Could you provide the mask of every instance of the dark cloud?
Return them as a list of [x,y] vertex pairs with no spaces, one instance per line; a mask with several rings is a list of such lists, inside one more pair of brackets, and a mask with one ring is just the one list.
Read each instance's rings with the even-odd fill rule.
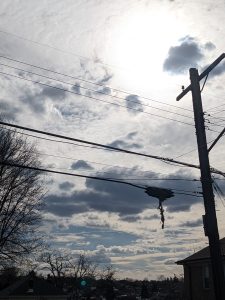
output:
[[134,132],[130,132],[127,136],[128,139],[132,139],[137,136],[138,132],[136,131]]
[[169,50],[168,56],[164,62],[163,67],[164,71],[165,71],[176,74],[187,72],[188,69],[192,67],[196,67],[201,60],[203,59],[204,55],[203,50],[202,48],[194,38],[187,36],[182,40],[180,45],[178,46],[171,47]]
[[108,74],[108,72],[106,72],[106,73],[101,80],[98,81],[98,84],[106,84],[112,79],[113,75],[112,74]]
[[135,222],[141,219],[140,218],[140,217],[136,215],[126,215],[128,216],[123,216],[119,219],[123,220],[121,221],[132,222],[130,223]]
[[16,114],[20,112],[20,109],[15,106],[15,104],[11,105],[6,101],[4,100],[0,100],[0,109],[1,117],[5,119],[6,120],[10,120],[8,121],[15,120],[16,118]]
[[205,45],[205,49],[211,51],[217,48],[216,47],[212,42],[207,42]]
[[190,211],[191,205],[188,203],[184,204],[174,205],[170,206],[172,205],[167,206],[167,202],[166,204],[167,208],[167,212],[175,212],[186,211]]
[[59,111],[64,118],[75,124],[79,125],[79,129],[80,128],[90,127],[91,122],[105,118],[104,117],[104,115],[99,114],[99,110],[98,112],[93,111],[92,107],[88,107],[82,103],[79,105],[74,105],[74,102],[67,102],[65,106],[62,101],[61,103],[54,103],[54,107]]
[[95,262],[97,264],[107,264],[107,265],[111,264],[111,260],[109,256],[105,253],[104,249],[98,249],[98,250],[94,252],[90,255],[88,256],[90,256],[90,260]]
[[63,182],[59,184],[59,188],[62,190],[66,190],[64,191],[70,190],[75,186],[74,183],[68,182],[70,181],[67,181]]
[[75,170],[80,169],[92,170],[93,168],[92,166],[83,160],[79,160],[75,162],[71,165],[71,169]]
[[81,88],[79,83],[75,83],[72,88],[73,91],[79,94],[81,94]]
[[[143,109],[142,104],[138,96],[133,94],[130,95],[129,95],[125,98],[126,102],[126,106],[129,112],[135,114],[140,113],[138,112],[143,112]],[[130,109],[128,108],[132,108],[132,110]]]
[[92,220],[94,219],[90,220],[88,217],[89,220],[85,223],[87,224],[84,225],[94,227],[99,228],[97,227],[104,228],[110,228],[111,226],[111,224],[105,220],[100,223],[97,222],[97,220]]
[[98,90],[96,93],[99,94],[99,93],[109,95],[111,94],[111,89],[108,87],[103,87],[103,88]]
[[128,149],[135,148],[139,149],[143,147],[139,144],[135,143],[130,143],[123,140],[117,139],[119,140],[116,140],[109,144],[108,145],[112,147],[121,148]]
[[88,207],[82,203],[76,204],[74,197],[75,196],[65,196],[61,195],[61,196],[54,195],[50,195],[46,197],[45,198],[45,204],[46,204],[43,209],[46,211],[58,216],[62,217],[66,217],[85,212],[88,210]]
[[[127,216],[126,220],[138,218],[134,215],[138,215],[146,209],[155,209],[155,214],[158,214],[158,200],[147,195],[144,190],[135,188],[128,185],[101,181],[89,179],[86,179],[86,189],[84,190],[75,191],[70,195],[51,195],[46,198],[47,208],[45,209],[57,214],[71,216],[71,215],[85,211],[94,211],[118,213],[121,218]],[[168,217],[170,212],[189,211],[191,206],[201,201],[201,198],[197,198],[193,196],[179,195],[175,193],[175,197],[167,200],[163,203],[166,209],[166,214]],[[152,172],[144,173],[144,174],[136,168],[132,170],[120,170],[112,168],[104,176],[108,178],[130,178],[132,173],[132,176],[150,178],[152,177],[159,178],[158,174]],[[161,181],[159,180],[153,184],[149,182],[149,185],[167,188],[177,188],[184,190],[196,190],[194,181],[180,181],[176,182],[172,181]],[[175,177],[179,178],[179,173],[177,173]],[[144,184],[148,184],[145,180]],[[97,173],[96,176],[101,175]]]
[[45,100],[43,98],[39,98],[39,95],[32,95],[29,91],[26,95],[25,92],[21,98],[20,96],[20,100],[29,106],[32,111],[39,114],[43,114],[45,111]]
[[67,95],[65,91],[60,89],[64,87],[60,86],[62,85],[58,86],[59,89],[56,89],[49,87],[43,87],[41,91],[37,93],[32,93],[29,91],[25,92],[20,98],[21,101],[25,103],[36,113],[44,113],[45,111],[45,103],[46,99],[50,99],[54,101],[61,101],[65,99]]
[[[191,234],[190,229],[187,230],[183,229],[179,229],[175,230],[165,229],[164,232],[165,237],[172,238],[182,237],[190,235],[191,236],[192,232]],[[184,242],[183,241],[179,244],[182,244],[182,246]]]
[[137,132],[130,132],[132,133],[128,133],[123,139],[118,139],[114,141],[109,144],[108,145],[112,147],[120,148],[124,148],[128,149],[135,148],[139,149],[143,147],[142,146],[136,142],[131,142],[137,134]]
[[194,221],[190,221],[184,222],[180,225],[182,226],[193,227],[198,227],[203,225],[203,221],[201,218]]
[[142,219],[147,220],[153,220],[160,219],[159,215],[157,214],[152,214],[154,215],[146,216]]
[[44,87],[39,95],[39,97],[43,97],[52,99],[53,100],[63,100],[66,96],[66,91],[62,90],[60,90],[61,87],[63,90],[63,86],[59,85],[61,86],[58,86],[59,89],[57,89],[49,87]]

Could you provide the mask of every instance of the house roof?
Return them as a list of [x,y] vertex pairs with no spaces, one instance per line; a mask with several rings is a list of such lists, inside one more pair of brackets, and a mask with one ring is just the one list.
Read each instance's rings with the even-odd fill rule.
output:
[[[60,289],[56,287],[50,282],[42,278],[27,276],[26,276],[10,286],[0,291],[0,298],[3,296],[8,296],[15,295],[19,296],[26,295],[46,295],[44,296],[51,295],[65,295],[65,293]],[[31,287],[31,279],[32,281],[32,290]]]
[[[190,256],[182,260],[176,262],[176,264],[180,265],[184,265],[189,263],[194,262],[205,260],[207,260],[211,257],[210,256],[209,246],[208,246],[204,248]],[[223,255],[225,258],[225,238],[221,239],[220,240],[220,245],[222,257]]]

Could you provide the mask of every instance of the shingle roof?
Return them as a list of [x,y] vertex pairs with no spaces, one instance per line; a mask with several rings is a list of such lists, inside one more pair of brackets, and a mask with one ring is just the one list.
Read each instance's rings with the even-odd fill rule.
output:
[[[210,258],[210,255],[209,246],[208,246],[204,248],[190,256],[182,260],[175,262],[180,265],[184,265],[189,263],[199,261],[206,260]],[[225,238],[221,239],[220,240],[221,253],[225,258]]]

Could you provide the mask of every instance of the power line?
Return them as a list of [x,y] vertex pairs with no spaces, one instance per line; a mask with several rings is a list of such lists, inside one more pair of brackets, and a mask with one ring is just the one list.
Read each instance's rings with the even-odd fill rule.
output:
[[215,180],[220,180],[224,181],[225,179],[225,178],[220,178],[214,177]]
[[[164,181],[201,181],[198,179],[176,178],[165,178],[159,177],[161,178],[142,178],[139,180],[145,180]],[[135,169],[123,166],[113,165],[91,161],[85,159],[85,162],[89,162],[88,163],[101,165],[109,167],[113,167],[130,170],[134,170]],[[50,154],[38,151],[36,152],[40,155],[59,158],[70,160],[81,160],[73,157],[71,157],[63,156]],[[50,139],[34,135],[27,134],[23,132],[16,131],[17,132],[16,133],[40,139],[42,139],[55,142],[61,142],[63,141]],[[72,143],[68,143],[77,146],[93,148],[99,149],[103,149],[99,147],[88,146]],[[11,131],[15,132],[15,130],[10,129],[2,126],[0,126],[0,128],[2,128],[5,130]],[[140,171],[145,174],[145,173],[149,175],[149,172],[147,171]],[[138,180],[140,179],[134,178],[129,178],[129,180]],[[114,150],[107,149],[105,150],[115,151],[117,150]],[[68,142],[64,142],[62,143],[66,143]]]
[[[39,139],[53,142],[61,143],[65,144],[69,144],[75,146],[87,148],[93,149],[97,149],[102,150],[102,147],[92,146],[80,144],[75,143],[71,142],[64,141],[52,139],[47,138],[26,133],[17,131],[17,133],[23,135]],[[119,152],[116,150],[108,149],[104,149],[108,151],[112,151]],[[2,128],[6,129],[6,130],[10,130],[11,129],[8,129],[9,128],[1,127]],[[12,132],[13,131],[15,130],[11,130]]]
[[[98,177],[103,174],[106,174],[110,176],[105,177],[101,176],[101,178],[104,178],[112,180],[119,180],[122,182],[129,181],[127,180],[132,181],[151,181],[151,179],[143,178],[131,178],[115,177],[112,173],[112,175],[107,172],[97,172],[93,174],[83,174],[81,175],[96,177],[94,176],[98,175]],[[174,190],[173,191],[189,193],[200,194],[202,195],[202,192],[196,191],[191,191],[180,189],[172,188],[170,188]],[[74,170],[69,168],[65,168],[57,167],[55,164],[54,168],[52,165],[46,167],[49,168],[49,167],[54,170],[61,170],[72,171],[76,171]],[[80,170],[81,173],[85,172],[85,170],[83,171]],[[191,182],[196,181],[194,180],[190,180]],[[147,185],[145,184],[146,185],[141,185],[144,187]],[[41,167],[44,168],[44,166]],[[157,179],[155,180],[160,180],[158,179]],[[199,179],[198,181],[200,181]],[[154,182],[154,179],[153,180]]]
[[[39,139],[55,142],[63,143],[81,147],[87,147],[93,149],[93,148],[101,150],[103,148],[99,147],[91,146],[79,144],[74,143],[65,141],[57,140],[46,138],[39,136],[33,135],[18,131],[17,130],[16,133],[27,136],[32,137]],[[160,179],[153,178],[145,179],[141,178],[144,180],[164,180],[191,181],[199,181],[198,179],[194,179],[178,178],[158,178]],[[85,160],[87,162],[102,165],[112,167],[122,168],[125,169],[132,170],[134,169],[130,168],[124,166],[112,165],[96,162]],[[42,153],[38,151],[39,154],[42,155],[55,157],[72,160],[77,160],[77,158],[73,158],[69,157],[54,155],[50,154]],[[15,132],[16,131],[11,129],[1,126],[0,127],[1,128],[5,128],[3,129],[7,130]],[[167,162],[168,161],[164,161],[162,162],[176,166],[177,166],[175,163]],[[105,149],[105,150],[109,151],[113,151],[120,152],[119,150]],[[143,173],[147,173],[149,172],[143,171],[141,172]],[[181,165],[181,167],[185,167],[183,166]],[[175,160],[177,158],[176,156]],[[134,180],[136,179],[131,179]]]
[[215,118],[216,122],[215,124],[221,124],[219,125],[223,124],[221,125],[225,124],[224,121],[225,123],[225,119],[220,118],[220,119]]
[[214,123],[213,121],[214,124],[212,125],[216,125],[221,127],[225,127],[225,119],[224,121],[220,120],[217,121],[219,122]]
[[213,186],[221,202],[224,207],[225,207],[224,200],[224,194],[222,190],[221,190],[219,186],[215,180],[215,178],[213,178]]
[[[162,181],[200,181],[199,179],[195,179],[179,178],[164,178],[160,177],[158,178],[154,178],[148,177],[150,178],[127,178],[124,180],[143,180]],[[113,165],[102,163],[91,161],[85,159],[84,161],[88,163],[100,165],[108,167],[111,167],[125,169],[134,171],[134,169],[132,168],[127,167],[123,166]],[[68,157],[56,155],[45,153],[38,151],[37,152],[38,154],[46,156],[60,158],[70,160],[76,160],[78,161],[80,159]],[[149,172],[145,171],[141,171],[141,173],[145,174],[145,172],[149,176]]]
[[213,107],[209,108],[208,111],[211,111],[223,106],[225,106],[225,104],[223,104]]
[[141,189],[145,189],[145,187],[131,183],[123,181],[112,179],[95,176],[91,176],[78,174],[66,172],[56,171],[48,169],[35,167],[27,166],[14,163],[7,162],[3,161],[0,161],[0,165],[12,167],[14,167],[26,169],[38,171],[50,173],[65,175],[77,177],[84,178],[99,180],[111,182],[118,183],[126,184],[131,186],[136,187]]
[[[13,33],[8,32],[0,29],[0,32],[6,34],[11,35],[23,40],[31,42],[38,45],[50,48],[63,53],[67,53],[84,59],[91,60],[93,60],[92,59],[73,53],[55,47],[45,44],[35,41],[22,37]],[[180,109],[192,112],[192,110],[185,108],[183,108],[173,105],[159,101],[154,100],[147,97],[142,96],[138,95],[140,97],[144,99],[160,103],[165,105],[169,105],[177,108]],[[109,86],[107,86],[115,91],[121,92],[127,94],[133,94],[133,92],[130,92],[118,89],[113,88]],[[85,81],[89,83],[94,84],[105,87],[105,85],[99,83],[95,83],[80,78],[77,80]],[[103,62],[98,62],[99,64],[106,65],[110,67],[116,67],[109,64],[101,63]],[[17,60],[17,62],[23,63],[31,66],[31,64],[21,62]],[[5,56],[0,56],[6,59],[11,59]],[[64,76],[68,76],[72,77],[70,75],[60,74]],[[40,67],[34,66],[33,64],[33,67],[41,68]],[[53,72],[55,71],[48,70],[48,71]]]
[[[120,180],[139,181],[160,181],[183,181],[196,182],[200,182],[200,180],[198,179],[194,179],[176,178],[148,178],[144,177],[134,178],[124,177],[126,178],[120,177],[116,177],[112,174],[110,172],[104,171],[96,171],[96,174],[100,175],[104,174],[108,174],[109,176],[106,178]],[[54,165],[55,165],[54,169],[61,170],[65,170],[76,171],[76,169],[70,168],[65,168],[57,167],[55,163]],[[78,170],[81,172],[88,173],[88,171],[84,170]],[[191,191],[187,191],[176,189],[176,191],[190,192]],[[89,174],[90,176],[94,176],[95,175]],[[52,168],[53,168],[51,164],[50,166]],[[127,168],[131,170],[133,169],[129,168]],[[146,173],[148,172],[144,172],[142,173]],[[198,193],[200,193],[199,191]]]
[[220,113],[225,111],[225,109],[220,110],[222,109],[218,110],[218,111],[208,114],[209,117],[220,118],[218,116],[214,116]]
[[[105,95],[111,98],[114,98],[125,101],[138,104],[138,105],[143,106],[149,107],[152,109],[160,110],[166,112],[178,115],[184,117],[192,119],[194,119],[190,116],[184,115],[176,112],[170,111],[157,107],[155,107],[149,104],[141,103],[141,102],[129,99],[125,99],[125,98],[114,95],[108,94],[101,91],[96,90],[78,85],[79,84],[74,84],[64,81],[48,76],[40,74],[30,71],[19,68],[5,64],[0,63],[0,65],[5,66],[5,67],[17,70],[28,73],[34,75],[38,76],[52,80],[69,85],[73,87],[77,87],[80,89],[84,89],[98,94]],[[85,97],[87,95],[84,95],[80,93],[76,93]],[[126,106],[126,108],[130,108],[128,107]]]
[[219,133],[221,133],[219,131],[212,129],[207,126],[205,129],[212,132]]
[[[64,49],[61,49],[57,47],[49,45],[49,44],[38,42],[10,32],[2,29],[0,27],[0,33],[13,36],[17,38],[40,46],[49,48],[62,53],[67,54],[81,58],[86,60],[91,61],[94,63],[96,63],[96,61],[88,57],[72,52],[68,51]],[[111,64],[105,63],[101,61],[97,61],[98,64],[107,66],[111,68],[122,69],[130,72],[131,71],[123,67],[117,66]],[[186,110],[192,112],[192,110],[186,108],[182,108],[174,105],[172,105],[158,101],[151,99],[147,97],[139,96],[144,99],[161,103],[165,105],[169,105],[175,107],[179,109]],[[112,88],[115,92],[116,91],[128,94],[134,93],[132,92],[130,92]],[[89,82],[89,83],[98,85],[103,86],[105,86],[99,83],[94,83],[90,81]],[[4,57],[2,56],[0,56],[0,57]],[[68,75],[63,75],[66,76]]]
[[31,82],[52,88],[62,91],[77,95],[87,98],[95,100],[116,106],[125,108],[131,110],[146,114],[169,120],[177,122],[183,124],[191,126],[195,126],[193,124],[181,121],[167,117],[159,115],[154,114],[149,112],[143,111],[142,110],[129,107],[121,105],[121,104],[111,102],[103,100],[103,99],[96,98],[92,96],[88,95],[84,95],[77,92],[66,89],[59,87],[53,86],[49,84],[43,83],[39,81],[35,81],[30,79],[25,78],[15,75],[3,72],[0,72],[0,74],[13,77],[26,81]]
[[22,126],[8,123],[1,121],[0,120],[0,124],[6,126],[15,128],[29,131],[38,133],[63,139],[69,140],[86,144],[103,148],[104,149],[109,149],[129,154],[146,157],[156,159],[165,162],[169,162],[174,163],[185,166],[199,169],[199,166],[183,162],[177,161],[173,159],[169,158],[166,158],[154,155],[150,155],[143,153],[133,151],[120,148],[102,144],[97,143],[84,140],[70,137],[62,135],[52,133]]
[[[209,115],[211,114],[207,115],[208,118],[209,116],[209,118],[220,122],[224,122],[225,120],[225,118],[219,116]],[[223,111],[225,111],[224,109]]]
[[[95,63],[96,63],[94,60],[88,57],[82,55],[76,54],[76,53],[65,50],[63,50],[59,48],[46,44],[35,41],[18,35],[13,33],[11,33],[7,31],[0,29],[0,33],[5,33],[3,34],[11,35],[19,39],[36,44],[40,46],[49,48],[62,53],[67,54],[81,58],[87,60],[91,61]],[[120,67],[98,61],[97,63],[102,65],[108,66],[112,68],[114,68],[125,69]]]
[[220,124],[212,122],[208,120],[206,120],[206,123],[212,125],[210,126],[223,127],[224,129],[224,126]]
[[[125,178],[123,179],[126,180],[139,180],[154,181],[181,181],[196,182],[200,182],[200,180],[198,179],[193,179],[177,178]],[[122,180],[123,178],[119,178]]]
[[175,157],[175,159],[179,158],[194,152],[197,151],[197,148],[195,148],[191,150],[182,154]]
[[[193,168],[197,169],[201,168],[197,165],[196,165],[175,160],[170,158],[160,157],[161,156],[151,155],[147,154],[133,151],[120,148],[111,146],[88,141],[70,137],[52,133],[44,131],[37,130],[35,129],[22,126],[8,123],[1,121],[0,120],[0,124],[3,125],[19,129],[25,130],[42,134],[52,136],[63,139],[70,140],[86,144],[95,146],[100,147],[104,149],[109,149],[125,153],[155,159],[166,163],[170,162],[175,164]],[[225,176],[225,173],[218,170],[214,168],[211,168],[211,172],[217,174],[224,176]]]
[[[90,84],[95,85],[106,88],[110,88],[113,91],[122,93],[128,95],[133,94],[133,92],[126,91],[114,88],[110,86],[99,83],[97,83],[78,77],[66,74],[46,68],[32,64],[19,60],[7,57],[8,56],[0,55],[0,58],[4,58],[4,59],[8,60],[29,66],[36,68],[53,73],[59,75],[73,79],[82,81]],[[139,98],[147,100],[169,106],[179,109],[191,112],[193,111],[190,109],[180,107],[164,102],[147,97],[141,96],[143,95],[136,94]]]
[[[91,176],[78,174],[66,172],[57,171],[43,168],[35,167],[28,166],[10,162],[0,161],[0,165],[12,167],[14,167],[26,169],[49,173],[58,174],[76,177],[91,179],[96,180],[111,182],[115,183],[119,183],[128,185],[145,190],[148,186],[142,186],[134,184],[129,182],[113,179],[95,176]],[[195,192],[189,191],[184,191],[184,193],[176,192],[176,194],[188,195],[189,196],[200,197],[202,196],[198,196],[199,192],[193,191]],[[176,191],[175,189],[171,189],[171,190],[175,190]],[[194,193],[192,194],[189,193]]]
[[[196,149],[198,148],[195,148],[187,152],[175,157],[175,159],[182,157],[191,153],[198,150]],[[207,145],[208,145],[214,141],[214,139],[208,142],[207,141]],[[202,147],[203,147],[203,145],[199,146]]]

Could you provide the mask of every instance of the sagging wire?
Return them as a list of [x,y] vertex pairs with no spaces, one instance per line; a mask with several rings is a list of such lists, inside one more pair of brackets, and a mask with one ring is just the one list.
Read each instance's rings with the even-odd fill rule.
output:
[[214,189],[216,192],[224,208],[225,206],[224,201],[225,197],[224,193],[221,189],[218,184],[215,180],[215,178],[213,178],[213,185]]

